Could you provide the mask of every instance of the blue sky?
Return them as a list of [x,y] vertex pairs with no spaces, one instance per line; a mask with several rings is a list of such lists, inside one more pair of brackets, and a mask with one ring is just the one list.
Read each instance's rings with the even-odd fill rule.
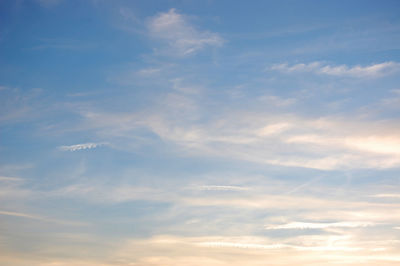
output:
[[0,265],[109,265],[161,266],[231,265],[397,265],[400,261],[400,85],[400,3],[396,1],[275,1],[127,1],[5,0],[0,2],[0,202]]

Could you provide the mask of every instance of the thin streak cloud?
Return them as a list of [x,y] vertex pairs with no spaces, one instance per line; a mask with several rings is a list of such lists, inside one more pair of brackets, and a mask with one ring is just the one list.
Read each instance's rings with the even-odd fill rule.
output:
[[400,198],[400,194],[375,194],[377,195],[373,195],[370,197],[381,198]]
[[204,185],[206,186],[202,186],[196,187],[200,190],[211,191],[245,191],[250,189],[246,187],[236,186],[218,185]]
[[320,223],[300,222],[292,222],[287,224],[279,225],[273,225],[267,226],[264,228],[268,230],[287,229],[317,229],[336,228],[348,228],[365,227],[374,225],[373,223],[367,222],[346,222],[324,223]]
[[22,178],[14,177],[0,176],[0,182],[22,182],[23,180]]
[[0,44],[3,54],[0,61],[0,207],[0,265],[61,266],[77,265],[84,266],[256,266],[275,265],[288,266],[337,265],[392,266],[399,264],[400,244],[400,188],[399,183],[400,157],[400,29],[399,4],[395,1],[289,1],[252,1],[250,5],[240,1],[224,1],[160,0],[132,1],[1,0]]
[[295,73],[308,72],[332,76],[343,77],[370,78],[375,78],[380,77],[398,72],[400,69],[400,63],[391,61],[375,64],[364,66],[358,65],[354,66],[342,65],[335,66],[331,65],[316,61],[318,62],[304,63],[290,65],[286,63],[280,64],[276,64],[268,69],[288,73]]
[[12,216],[19,217],[34,219],[43,220],[45,219],[43,218],[42,217],[29,214],[17,212],[3,211],[0,210],[0,215]]
[[196,245],[207,247],[230,247],[234,248],[253,249],[281,249],[289,246],[286,245],[280,244],[275,244],[267,245],[250,243],[246,243],[228,242],[201,242]]
[[83,222],[77,221],[61,220],[44,217],[36,215],[18,212],[8,211],[0,210],[0,215],[15,217],[19,217],[24,218],[36,220],[44,222],[54,223],[66,225],[77,226],[87,226],[88,224]]
[[59,146],[59,149],[63,151],[76,151],[80,150],[93,149],[98,147],[104,145],[104,143],[85,143],[81,144],[77,144],[68,146]]

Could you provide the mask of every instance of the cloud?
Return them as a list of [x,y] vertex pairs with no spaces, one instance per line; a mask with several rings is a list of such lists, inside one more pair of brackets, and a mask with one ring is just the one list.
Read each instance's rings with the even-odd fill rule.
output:
[[[270,117],[260,114],[252,116],[236,114],[232,116],[226,116],[217,122],[213,122],[203,125],[178,125],[165,120],[162,124],[149,122],[150,129],[162,138],[188,148],[190,152],[197,152],[210,155],[227,156],[242,160],[263,163],[287,166],[295,166],[328,170],[344,168],[389,168],[398,166],[400,162],[399,156],[400,139],[396,134],[397,129],[391,132],[379,123],[355,121],[351,122],[360,127],[348,126],[351,121],[340,121],[340,119],[326,119],[326,124],[321,123],[324,118],[315,120],[293,116],[289,117]],[[372,127],[381,128],[381,132],[373,132]],[[304,132],[312,132],[313,134],[304,134]]]
[[377,195],[373,195],[370,197],[381,198],[400,198],[400,194],[375,194]]
[[94,126],[107,138],[126,136],[125,148],[135,134],[146,128],[164,141],[174,144],[177,149],[187,155],[197,155],[227,157],[244,161],[250,161],[265,164],[320,169],[324,170],[343,169],[372,168],[380,169],[396,167],[400,165],[399,151],[400,147],[399,127],[395,126],[397,121],[365,121],[360,119],[347,117],[330,117],[310,118],[287,114],[274,114],[263,112],[240,111],[224,112],[206,121],[198,122],[195,118],[201,114],[202,106],[197,104],[194,98],[181,93],[166,96],[161,106],[156,106],[150,113],[95,113],[85,114],[87,122],[85,124]]
[[292,126],[288,123],[283,122],[279,123],[274,123],[267,125],[259,130],[255,133],[261,137],[266,136],[278,134],[283,132],[290,128]]
[[[292,209],[299,208],[299,202],[302,202],[301,208],[304,210],[312,210],[316,209],[320,210],[317,206],[327,206],[325,207],[334,209],[346,203],[346,201],[339,200],[319,199],[317,197],[309,196],[284,196],[265,193],[265,195],[250,195],[226,197],[211,196],[205,197],[198,197],[192,196],[182,197],[179,199],[182,204],[194,206],[223,206],[244,209],[272,209],[276,210],[287,209],[287,210]],[[365,208],[368,206],[371,208],[377,204],[360,203],[356,202],[349,202],[345,209],[348,208]],[[382,204],[380,205],[382,208],[386,205]]]
[[297,101],[297,99],[293,98],[282,98],[277,96],[271,95],[264,95],[259,98],[259,100],[269,105],[275,106],[278,107],[287,107],[292,105],[296,103]]
[[347,228],[364,227],[374,225],[373,223],[367,222],[346,222],[324,223],[319,223],[299,222],[293,222],[281,225],[276,225],[268,226],[264,227],[269,230],[284,229],[315,229],[338,228],[344,228],[349,227]]
[[[182,82],[181,78],[169,78],[169,90],[155,98],[149,108],[135,112],[120,112],[85,110],[81,112],[84,128],[95,131],[97,135],[121,149],[127,150],[134,149],[141,145],[158,145],[160,140],[174,148],[174,152],[183,156],[194,156],[219,157],[270,165],[310,168],[324,170],[365,169],[386,169],[400,166],[400,130],[398,119],[366,119],[358,114],[309,116],[302,115],[297,112],[289,113],[277,108],[268,109],[263,101],[252,101],[255,105],[247,105],[245,109],[229,103],[223,105],[220,100],[206,94],[207,88],[199,88],[198,84],[192,86]],[[285,106],[292,104],[296,101],[270,95],[263,100],[281,102]],[[142,75],[157,73],[157,68],[143,68]]]
[[211,191],[243,191],[248,190],[248,188],[239,186],[235,186],[219,185],[206,185],[204,186],[200,186],[196,188],[200,190]]
[[285,63],[274,65],[268,69],[289,73],[297,73],[308,72],[318,74],[341,77],[371,78],[375,78],[380,77],[394,73],[400,71],[400,63],[390,61],[377,64],[373,64],[368,66],[363,66],[357,65],[352,67],[345,65],[334,66],[322,63],[323,62],[312,62],[307,64],[303,63],[293,65],[289,65]]
[[84,144],[79,144],[67,146],[60,146],[59,149],[63,151],[74,151],[88,149],[93,149],[102,145],[104,145],[104,143],[82,143]]
[[4,176],[0,176],[0,182],[23,182],[23,179],[22,178],[12,177]]
[[0,210],[0,215],[18,217],[25,218],[29,219],[38,220],[45,222],[55,223],[67,225],[76,226],[87,226],[88,224],[86,223],[74,221],[62,220],[53,219],[36,215],[28,214],[27,213],[15,212]]
[[176,194],[149,187],[139,187],[127,184],[122,184],[114,186],[99,184],[88,184],[73,184],[51,192],[48,194],[52,197],[58,197],[60,196],[65,197],[82,198],[90,202],[110,204],[117,203],[135,201],[145,201],[171,202],[176,200]]
[[142,76],[151,76],[160,72],[162,70],[159,68],[144,68],[146,69],[142,69],[136,72],[137,75]]
[[[121,149],[134,149],[140,145],[156,145],[160,139],[165,143],[171,144],[175,152],[185,156],[203,156],[220,157],[256,163],[291,167],[301,167],[325,170],[346,169],[386,169],[400,166],[400,130],[398,119],[368,119],[355,115],[317,116],[302,116],[301,114],[284,112],[280,109],[265,109],[265,104],[257,101],[254,106],[246,106],[245,110],[235,105],[221,104],[218,99],[206,96],[207,89],[184,83],[181,78],[169,79],[170,90],[156,98],[150,108],[135,112],[86,111],[81,112],[83,123],[86,129],[92,129],[99,136]],[[270,95],[269,100],[283,101],[281,97]],[[143,74],[151,74],[154,69],[144,69]]]
[[[135,263],[139,265],[203,265],[198,262],[215,262],[206,265],[263,265],[267,264],[300,265],[325,264],[325,262],[342,261],[342,257],[336,260],[332,256],[346,256],[346,259],[363,257],[370,252],[377,252],[374,260],[366,258],[368,262],[362,265],[377,265],[375,260],[393,260],[398,251],[397,242],[391,242],[393,226],[398,226],[399,218],[397,214],[398,204],[362,202],[352,199],[335,197],[328,199],[329,189],[322,187],[314,188],[319,191],[324,191],[324,196],[310,194],[306,196],[282,195],[281,190],[288,189],[287,183],[278,185],[264,180],[266,185],[256,187],[247,193],[215,193],[211,195],[196,197],[192,191],[187,191],[184,180],[177,180],[175,185],[166,181],[167,186],[162,185],[158,188],[133,186],[125,183],[114,184],[119,176],[113,176],[114,183],[103,183],[97,178],[86,183],[73,185],[41,195],[43,201],[58,199],[68,196],[78,201],[87,200],[91,203],[101,204],[107,213],[107,205],[138,200],[142,203],[146,201],[169,202],[167,209],[156,208],[149,219],[163,224],[161,229],[150,236],[126,237],[108,241],[106,245],[96,246],[96,254],[106,254],[106,257],[96,257],[93,265],[106,265],[108,260],[120,264]],[[266,223],[278,227],[301,229],[305,228],[324,229],[328,232],[310,234],[300,231],[295,234],[278,236],[273,232],[266,231],[259,237],[251,234],[260,232]],[[68,262],[74,261],[80,256],[72,252],[71,246],[77,247],[78,241],[62,238],[66,247],[61,254],[73,254]],[[116,215],[112,222],[124,226],[133,214],[125,213]],[[240,186],[210,185],[206,189],[232,189]],[[43,249],[52,248],[45,246],[57,243],[57,236],[52,233]],[[6,212],[6,215],[31,219],[23,213]],[[346,216],[346,222],[285,222],[290,221],[339,221]],[[179,228],[177,235],[159,235],[166,231],[170,232]],[[195,218],[199,221],[188,225],[185,220]],[[373,226],[383,222],[385,227],[379,225],[379,229]],[[220,176],[212,176],[212,180],[219,180]],[[68,265],[67,262],[59,261],[60,265]],[[45,253],[46,258],[50,260],[50,253]],[[148,228],[154,229],[154,224],[150,223]],[[354,192],[357,196],[362,189]],[[314,219],[313,214],[321,217]],[[269,233],[275,237],[267,237]],[[122,216],[124,222],[120,224]],[[27,254],[28,259],[32,254]],[[235,259],[231,261],[233,254]]]
[[[128,261],[134,256],[139,265],[172,265],[188,265],[192,266],[209,265],[213,266],[242,265],[254,265],[258,266],[265,265],[323,265],[331,263],[350,265],[354,263],[358,265],[361,260],[363,265],[380,265],[386,262],[396,262],[400,260],[395,251],[378,253],[386,250],[386,246],[370,246],[367,241],[356,239],[351,235],[331,235],[315,236],[311,235],[298,238],[293,237],[286,240],[242,235],[234,237],[224,236],[213,236],[189,237],[166,235],[156,235],[150,238],[142,239],[133,239],[125,243],[117,253]],[[370,252],[379,252],[374,254]]]
[[286,142],[291,143],[308,143],[320,145],[342,147],[346,146],[352,149],[357,149],[361,151],[370,152],[381,154],[387,154],[400,155],[400,138],[393,136],[357,136],[333,137],[318,135],[314,135],[299,135],[290,137],[286,139]]
[[14,87],[5,87],[3,86],[0,90],[0,113],[2,114],[0,118],[0,123],[16,123],[24,121],[25,122],[39,117],[39,114],[42,115],[46,112],[48,107],[41,106],[38,102],[39,96],[43,95],[42,94],[43,90],[39,88],[34,88],[26,90]]
[[0,210],[0,215],[12,216],[19,217],[34,219],[43,220],[45,219],[43,218],[42,217],[28,214],[17,212],[4,211]]
[[153,38],[158,39],[166,43],[168,47],[168,52],[170,55],[185,56],[194,54],[208,46],[221,46],[224,41],[218,34],[206,31],[201,31],[197,29],[188,21],[187,17],[181,14],[177,13],[175,9],[171,9],[167,12],[159,14],[148,21],[148,29],[150,34]]
[[132,10],[126,7],[120,7],[119,9],[119,13],[122,17],[124,19],[128,21],[131,21],[138,24],[140,23],[140,19],[136,16]]
[[255,250],[263,249],[272,250],[270,249],[277,250],[275,249],[282,250],[286,250],[291,249],[304,251],[308,250],[309,251],[347,251],[345,252],[354,251],[358,251],[363,249],[360,247],[350,247],[346,245],[327,245],[305,246],[301,246],[285,244],[270,244],[270,245],[250,243],[225,242],[224,242],[200,242],[198,245],[200,246],[218,248],[227,248],[252,249],[257,249]]
[[262,245],[264,244],[247,243],[229,242],[222,242],[218,241],[220,242],[202,242],[198,243],[199,246],[210,247],[231,247],[235,248],[254,249],[281,249],[289,246],[285,245],[279,244]]

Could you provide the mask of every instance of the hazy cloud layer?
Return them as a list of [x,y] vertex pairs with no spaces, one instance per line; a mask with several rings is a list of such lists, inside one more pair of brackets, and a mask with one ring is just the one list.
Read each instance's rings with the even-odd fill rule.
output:
[[[87,116],[88,123],[96,127],[100,122],[103,134],[110,136],[132,135],[141,128],[146,128],[163,139],[184,148],[188,153],[228,157],[261,163],[322,169],[375,168],[392,168],[400,165],[399,153],[400,147],[400,140],[397,133],[400,129],[389,122],[381,121],[368,121],[331,117],[323,117],[316,119],[312,119],[291,114],[281,115],[271,115],[266,113],[240,112],[236,111],[234,115],[228,113],[218,116],[218,120],[212,120],[207,123],[198,124],[194,121],[170,120],[165,114],[176,110],[180,110],[190,117],[190,109],[183,111],[188,107],[174,105],[174,106],[160,112],[146,115],[132,114],[99,114]],[[301,157],[295,154],[302,153]],[[123,120],[123,125],[119,122]]]
[[36,0],[2,2],[4,16],[0,30],[0,45],[4,55],[0,61],[0,199],[1,203],[0,264],[17,266],[96,265],[172,266],[313,265],[398,265],[400,261],[400,188],[399,184],[400,154],[400,97],[399,62],[400,28],[398,5],[390,1],[379,3],[356,1],[350,3],[292,2],[290,6],[257,0],[250,5],[212,1],[198,3],[194,1],[80,1]]

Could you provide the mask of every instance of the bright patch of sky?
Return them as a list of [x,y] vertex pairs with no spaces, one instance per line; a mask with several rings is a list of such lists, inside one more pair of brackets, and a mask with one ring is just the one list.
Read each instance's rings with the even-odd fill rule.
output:
[[0,265],[147,265],[151,266],[328,265],[399,265],[400,258],[400,1],[201,1],[5,0],[0,2],[0,253]]

